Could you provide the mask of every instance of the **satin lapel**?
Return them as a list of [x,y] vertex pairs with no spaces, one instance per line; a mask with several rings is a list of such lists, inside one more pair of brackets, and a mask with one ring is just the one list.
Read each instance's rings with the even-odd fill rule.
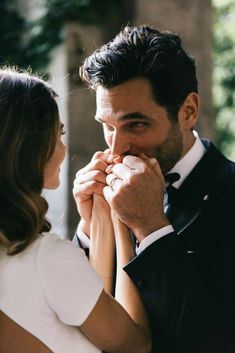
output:
[[206,153],[184,182],[178,191],[177,199],[169,205],[166,214],[169,220],[178,234],[180,234],[197,219],[206,206],[222,192],[221,187],[225,182],[226,176],[228,176],[229,164],[227,159],[217,150],[213,144],[208,141],[202,141],[207,149]]
[[182,232],[195,221],[202,211],[203,209],[203,205],[202,203],[202,207],[194,210],[184,209],[180,209],[173,205],[169,206],[166,212],[166,214],[170,222],[173,226],[177,234],[179,234]]

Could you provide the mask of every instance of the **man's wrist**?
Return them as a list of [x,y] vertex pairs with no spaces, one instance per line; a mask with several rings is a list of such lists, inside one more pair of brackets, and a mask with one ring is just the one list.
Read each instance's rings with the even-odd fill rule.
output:
[[170,225],[169,221],[165,215],[164,215],[161,217],[157,218],[157,222],[156,220],[153,224],[148,224],[147,222],[141,227],[136,228],[135,231],[133,228],[133,233],[134,233],[137,240],[138,240],[139,244],[147,237],[154,232],[155,232],[169,225]]
[[150,234],[146,237],[143,240],[137,250],[137,254],[139,254],[148,247],[160,239],[169,234],[174,232],[174,229],[172,225],[168,225]]

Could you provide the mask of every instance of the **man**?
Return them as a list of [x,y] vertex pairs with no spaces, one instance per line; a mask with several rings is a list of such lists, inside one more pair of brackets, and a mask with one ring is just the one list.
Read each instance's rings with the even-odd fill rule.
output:
[[[90,163],[78,173],[75,181],[74,194],[81,217],[79,232],[89,236],[93,193],[103,194],[110,205],[117,213],[119,217],[133,232],[139,245],[136,258],[125,266],[125,270],[139,288],[151,321],[154,353],[235,353],[235,232],[234,228],[235,210],[235,164],[227,160],[210,141],[202,141],[193,129],[197,121],[199,113],[199,101],[194,60],[185,53],[178,36],[168,32],[163,32],[144,26],[124,28],[113,41],[95,51],[85,62],[81,70],[82,79],[96,91],[97,101],[96,119],[102,124],[109,151],[96,153]],[[164,193],[164,174],[169,194]],[[157,161],[146,158],[155,157]],[[82,242],[88,238],[83,235]],[[114,157],[116,164],[112,165]]]

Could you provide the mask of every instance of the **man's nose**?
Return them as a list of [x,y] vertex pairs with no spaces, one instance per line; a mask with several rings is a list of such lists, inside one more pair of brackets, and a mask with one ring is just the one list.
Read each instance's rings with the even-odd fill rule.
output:
[[111,152],[112,154],[117,155],[124,155],[131,154],[131,143],[126,135],[124,134],[119,133],[115,132],[112,137],[111,146],[110,145]]

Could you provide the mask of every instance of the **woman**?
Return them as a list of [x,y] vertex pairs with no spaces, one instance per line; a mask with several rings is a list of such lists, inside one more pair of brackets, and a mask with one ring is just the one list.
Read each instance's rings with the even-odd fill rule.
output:
[[[50,233],[51,226],[45,217],[48,207],[47,203],[41,195],[42,188],[54,189],[59,186],[60,166],[65,156],[66,148],[61,139],[64,132],[63,125],[60,121],[56,101],[56,94],[47,83],[26,73],[19,73],[9,69],[2,69],[0,73],[0,238],[0,326],[0,352],[8,353],[13,351],[29,353],[37,352],[74,353],[93,353],[101,351],[127,353],[149,352],[151,347],[147,321],[142,306],[134,307],[130,301],[125,302],[126,311],[113,297],[104,291],[102,281],[90,264],[82,250],[74,247],[71,242],[63,240]],[[13,333],[20,329],[23,337],[22,341]],[[19,342],[17,350],[14,350],[14,342]],[[130,292],[130,282],[128,286]]]

